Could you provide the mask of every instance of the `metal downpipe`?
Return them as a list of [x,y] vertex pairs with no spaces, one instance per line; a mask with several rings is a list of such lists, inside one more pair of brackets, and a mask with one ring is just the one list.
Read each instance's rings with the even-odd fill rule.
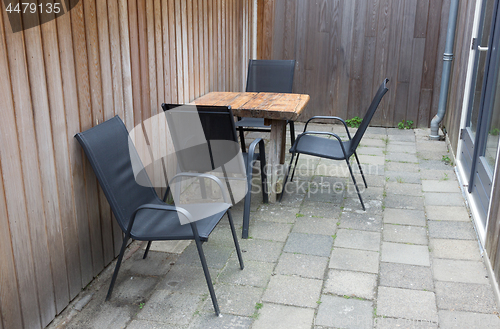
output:
[[459,0],[451,0],[450,6],[449,19],[447,29],[447,34],[444,54],[443,57],[443,67],[440,94],[437,113],[433,118],[431,122],[431,131],[429,137],[432,140],[439,140],[439,125],[443,119],[446,112],[448,94],[452,63],[453,57],[454,57],[453,53],[455,34],[459,4]]

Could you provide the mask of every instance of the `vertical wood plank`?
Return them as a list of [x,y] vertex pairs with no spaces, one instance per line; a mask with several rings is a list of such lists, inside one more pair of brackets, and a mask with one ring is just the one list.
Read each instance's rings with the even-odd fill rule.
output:
[[430,2],[429,0],[418,0],[416,10],[415,17],[414,38],[425,38],[427,34],[426,30],[428,25],[429,10]]
[[139,124],[142,120],[142,95],[141,72],[139,49],[138,11],[137,0],[128,0],[129,29],[131,67],[132,94],[134,119],[133,126]]
[[[91,111],[90,116],[90,127],[96,124],[103,121],[101,74],[99,59],[99,42],[97,28],[96,8],[93,0],[83,0],[84,4],[85,29],[86,35],[90,89],[92,91],[90,94]],[[94,265],[93,274],[96,277],[104,266],[104,257],[102,241],[101,218],[102,214],[97,206],[104,204],[103,194],[100,188],[89,164],[88,163],[87,168],[88,195],[89,207],[94,210],[90,214],[89,219],[89,223],[91,235],[92,251],[92,256]]]
[[[2,155],[2,171],[5,185],[9,187],[9,191],[6,195],[6,199],[15,265],[20,296],[20,302],[24,326],[30,328],[41,328],[40,309],[39,310],[37,288],[34,280],[35,274],[26,205],[26,200],[23,189],[23,174],[21,168],[21,154],[17,133],[23,131],[22,127],[16,127],[16,115],[32,108],[32,104],[27,73],[26,58],[24,46],[23,33],[6,33],[5,45],[2,49],[7,52],[12,89],[14,109],[15,113],[9,111],[3,114],[8,120],[0,120],[0,130],[3,146],[0,151]],[[4,11],[2,25],[6,30],[10,29],[3,22],[9,21]]]
[[123,83],[122,81],[123,88],[124,116],[123,120],[126,126],[129,131],[134,127],[134,105],[132,81],[131,52],[131,48],[130,41],[131,39],[129,31],[129,20],[127,0],[118,0],[119,12],[120,34],[121,56],[122,65]]
[[422,76],[422,70],[424,58],[425,39],[421,38],[415,38],[413,44],[412,58],[411,75],[409,86],[408,102],[407,106],[405,119],[410,120],[414,122],[414,126],[420,126],[420,123],[418,122],[419,114],[418,116],[419,106],[420,92]]
[[[77,86],[79,117],[79,127],[75,127],[78,131],[82,131],[91,127],[91,121],[90,86],[87,56],[85,26],[83,10],[83,3],[80,1],[70,13],[71,17],[74,55]],[[96,212],[95,207],[87,206],[92,203],[88,196],[94,196],[90,192],[89,186],[92,185],[92,180],[87,180],[92,171],[89,164],[82,155],[82,151],[80,147],[76,146],[76,154],[75,159],[81,159],[81,170],[79,174],[84,177],[75,185],[73,189],[81,191],[81,200],[83,208],[78,213],[77,222],[79,247],[81,264],[80,268],[82,277],[82,287],[86,285],[92,280],[94,271],[93,270],[94,266],[92,254],[92,245],[89,226],[90,219],[89,218],[91,214],[95,216]],[[72,143],[77,144],[74,139]],[[75,172],[79,169],[75,168]]]
[[4,79],[0,79],[0,97],[3,101],[2,121],[0,119],[0,142],[7,147],[0,148],[0,225],[3,229],[0,232],[0,274],[0,308],[2,315],[2,321],[6,328],[15,328],[23,326],[23,320],[21,312],[20,291],[21,286],[18,283],[17,279],[16,266],[14,257],[13,242],[11,235],[10,221],[10,217],[22,215],[22,208],[19,209],[15,208],[8,212],[9,201],[14,208],[19,204],[11,203],[16,200],[17,195],[23,195],[21,188],[16,182],[7,195],[5,187],[8,182],[3,179],[5,171],[8,170],[10,179],[14,182],[15,175],[21,176],[18,142],[15,130],[15,122],[13,98],[6,41],[5,36],[10,27],[4,25],[4,16],[0,14],[0,60],[0,76],[5,77]]

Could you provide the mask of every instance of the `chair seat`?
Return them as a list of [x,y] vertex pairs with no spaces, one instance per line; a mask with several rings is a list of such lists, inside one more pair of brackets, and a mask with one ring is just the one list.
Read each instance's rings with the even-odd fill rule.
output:
[[[194,239],[194,234],[189,224],[181,225],[179,218],[177,213],[172,211],[160,211],[152,209],[146,209],[138,212],[131,233],[131,238],[142,241],[163,240],[189,240]],[[212,231],[231,205],[224,203],[210,203],[211,212],[216,212],[215,214],[202,219],[195,222],[201,240],[205,242]],[[180,206],[185,209],[195,218],[202,218],[204,212],[206,212],[207,204],[201,203],[196,204],[191,204]],[[163,205],[164,203],[160,200],[154,200],[153,204]]]
[[242,117],[241,120],[236,121],[235,124],[236,127],[247,127],[266,128],[270,128],[270,126],[264,124],[264,120],[265,119],[261,118]]
[[[345,157],[339,142],[337,139],[333,138],[327,139],[329,138],[320,137],[312,135],[304,135],[294,144],[290,150],[291,153],[299,153],[331,159],[337,160],[341,160],[345,159]],[[342,141],[348,158],[353,154],[350,151],[350,147],[351,141]]]

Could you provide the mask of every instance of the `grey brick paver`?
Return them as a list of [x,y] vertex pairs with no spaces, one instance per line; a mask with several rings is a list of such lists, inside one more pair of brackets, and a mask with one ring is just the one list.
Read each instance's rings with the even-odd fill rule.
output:
[[302,329],[310,329],[314,319],[314,309],[283,305],[276,304],[264,303],[263,307],[259,311],[259,315],[253,324],[252,329],[287,329],[291,328]]
[[377,315],[400,318],[437,322],[438,320],[437,310],[434,292],[403,289],[388,287],[379,287],[378,291],[377,306]]
[[315,325],[322,326],[340,328],[348,328],[357,329],[372,328],[372,315],[373,305],[371,301],[367,301],[354,299],[348,299],[341,297],[323,295],[318,309],[318,313],[315,320]]
[[266,290],[262,298],[263,301],[281,304],[313,308],[317,307],[323,282],[322,280],[312,279],[281,275],[277,275],[272,277]]
[[405,264],[414,265],[426,266],[430,266],[429,252],[427,246],[415,245],[411,245],[398,243],[386,242],[382,242],[381,261],[389,262]]

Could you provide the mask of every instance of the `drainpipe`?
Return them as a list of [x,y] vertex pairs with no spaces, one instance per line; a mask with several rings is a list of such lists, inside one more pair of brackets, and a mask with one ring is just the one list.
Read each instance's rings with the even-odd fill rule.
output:
[[458,14],[459,0],[451,0],[450,7],[446,41],[444,54],[443,57],[443,65],[441,86],[438,107],[438,113],[433,118],[431,122],[431,132],[429,138],[432,140],[439,140],[439,123],[443,120],[446,110],[449,86],[453,56],[453,51],[457,18]]

